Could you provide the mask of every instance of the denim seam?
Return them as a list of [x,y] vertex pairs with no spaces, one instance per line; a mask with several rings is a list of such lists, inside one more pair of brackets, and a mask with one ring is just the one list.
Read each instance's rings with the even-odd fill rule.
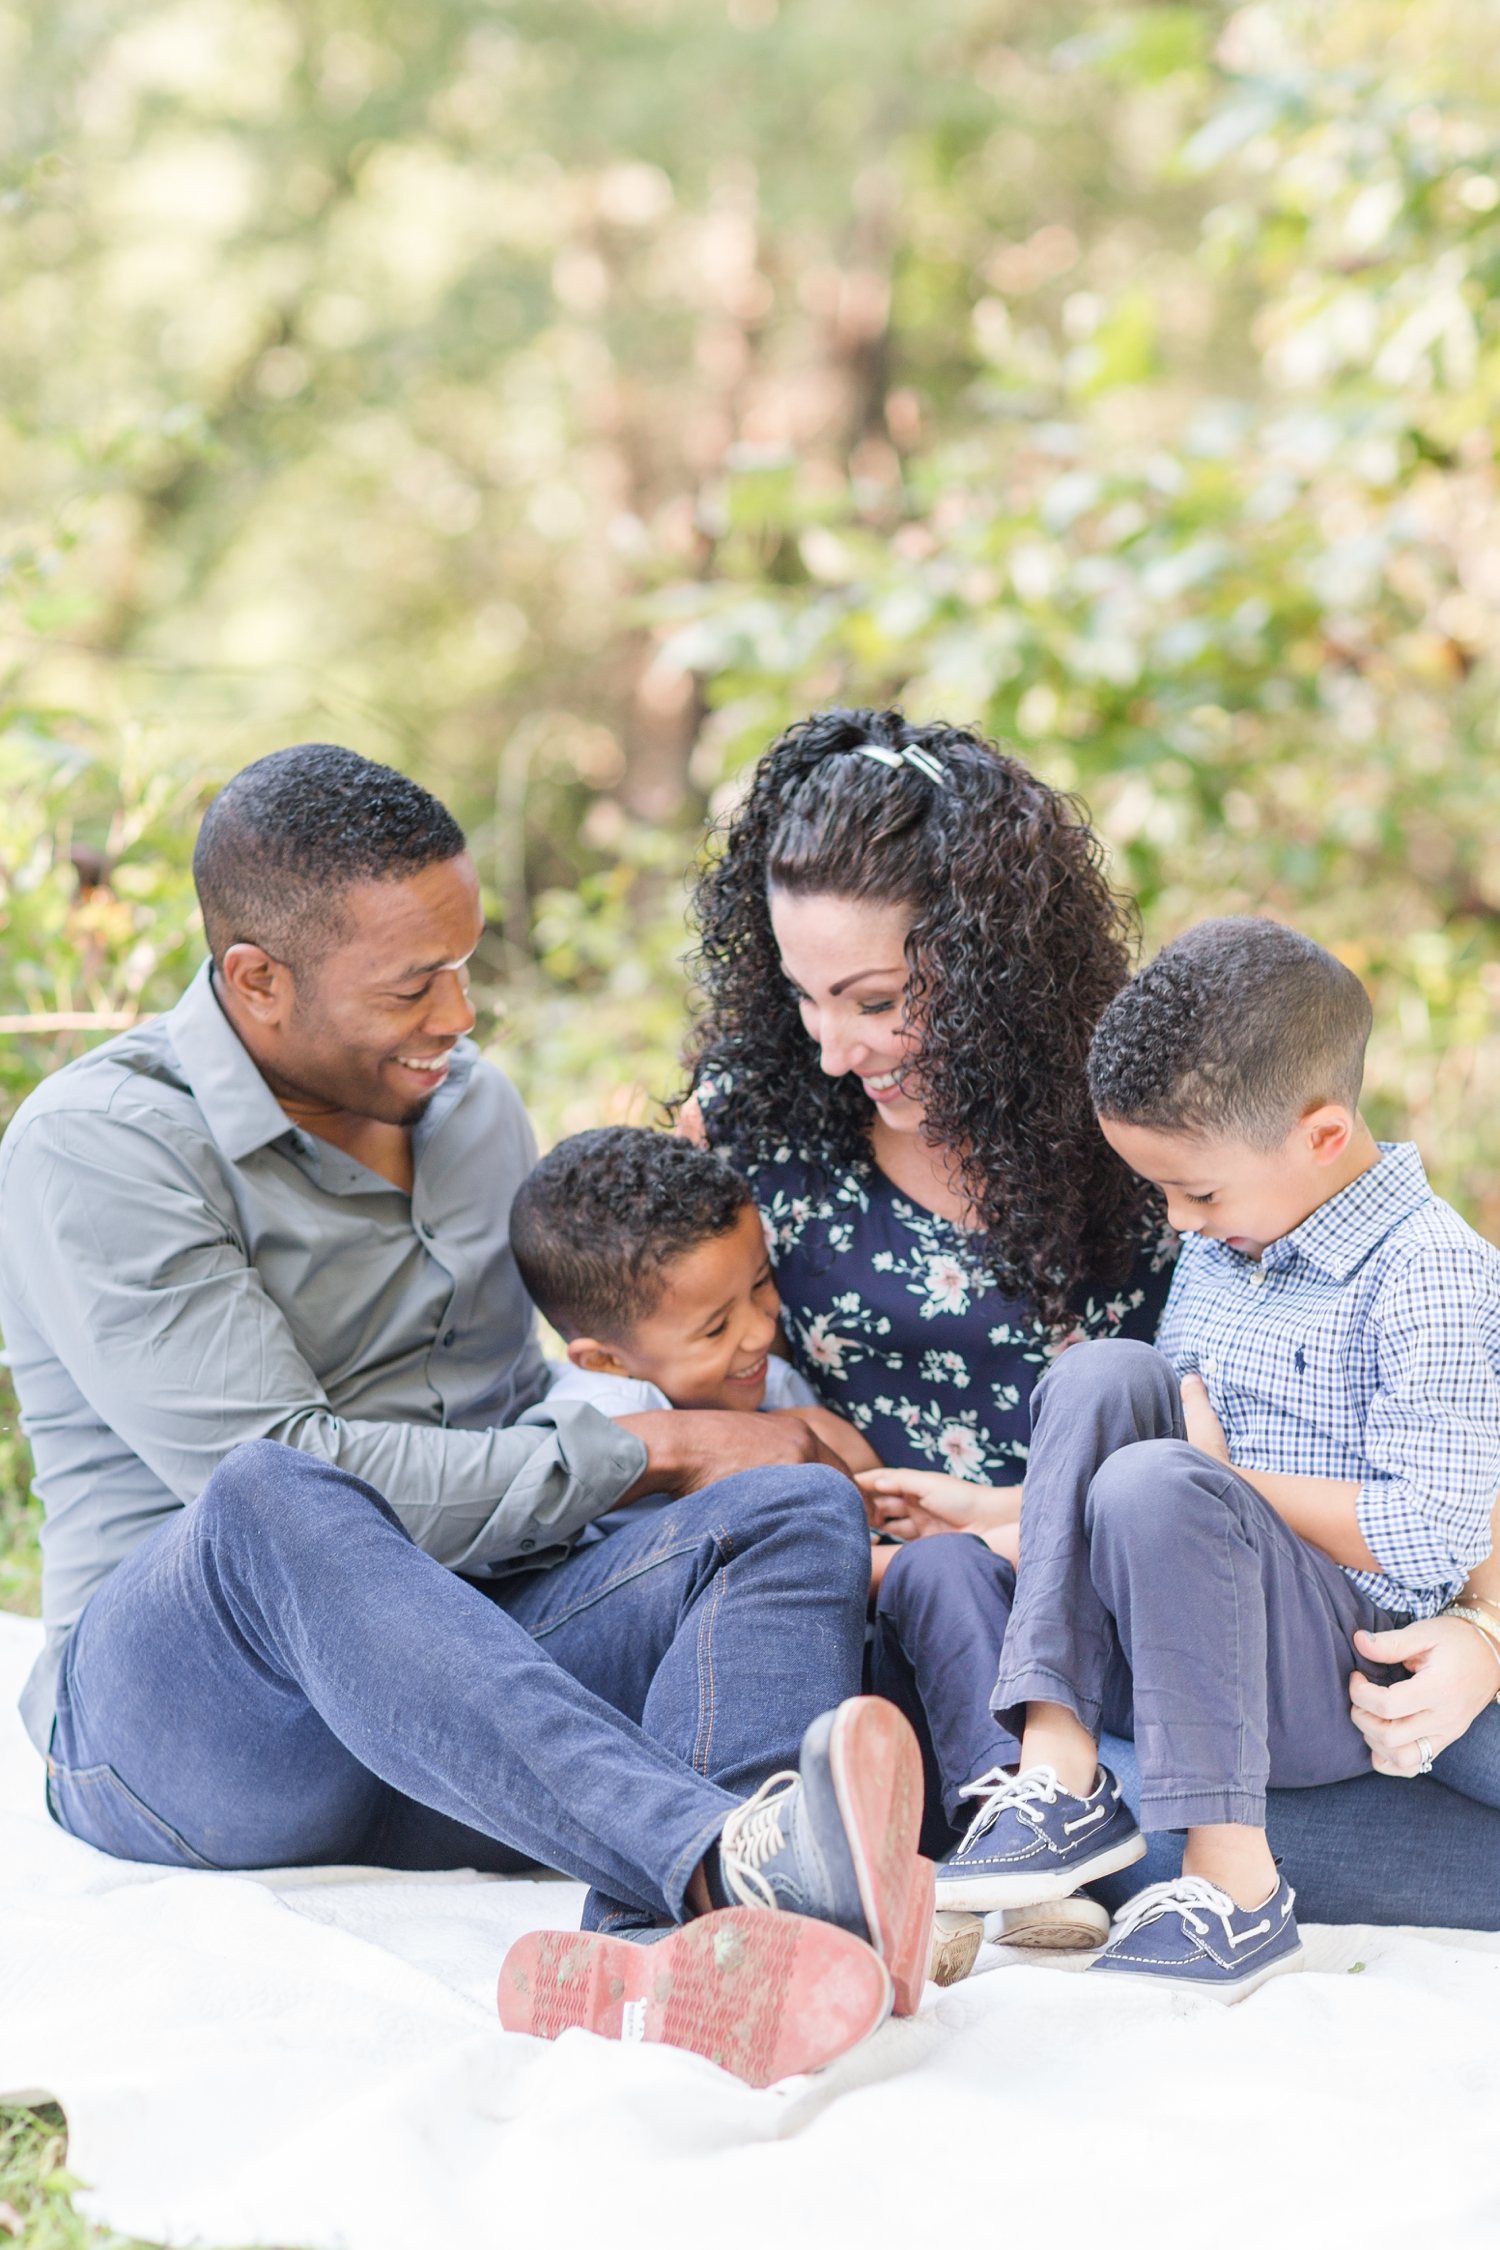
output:
[[684,1919],[682,1911],[687,1886],[694,1872],[717,1842],[722,1832],[726,1815],[720,1814],[695,1836],[672,1863],[662,1887],[662,1895],[670,1910],[680,1922]]
[[719,1560],[700,1622],[698,1638],[699,1720],[692,1761],[693,1769],[707,1778],[716,1713],[716,1686],[713,1659],[713,1632],[719,1606],[723,1598],[725,1572],[734,1552],[733,1541],[726,1526],[714,1535]]
[[[94,1793],[96,1799],[112,1787],[161,1837],[179,1851],[188,1866],[198,1871],[223,1872],[218,1864],[197,1853],[185,1839],[137,1796],[112,1767],[106,1763],[90,1768],[55,1767],[56,1774],[74,1784],[86,1795]],[[69,1834],[75,1833],[59,1818],[58,1823]],[[49,1773],[49,1798],[51,1793],[52,1777]]]
[[598,1603],[651,1571],[688,1553],[699,1542],[696,1538],[655,1551],[631,1568],[609,1579],[569,1606],[550,1614],[545,1621],[525,1628],[533,1639],[542,1640],[551,1632],[581,1616]]

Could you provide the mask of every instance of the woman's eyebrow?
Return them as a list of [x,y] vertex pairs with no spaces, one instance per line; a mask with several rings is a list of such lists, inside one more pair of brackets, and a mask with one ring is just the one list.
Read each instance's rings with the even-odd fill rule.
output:
[[831,996],[839,996],[849,987],[868,977],[900,974],[905,975],[906,965],[904,961],[899,967],[874,967],[852,973],[828,987]]

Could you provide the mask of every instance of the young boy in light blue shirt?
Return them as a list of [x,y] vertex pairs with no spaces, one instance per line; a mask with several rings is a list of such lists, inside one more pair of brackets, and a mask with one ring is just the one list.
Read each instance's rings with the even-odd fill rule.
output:
[[[961,1848],[939,1872],[939,1905],[987,1910],[1061,1898],[1142,1856],[1146,1842],[1096,1751],[1101,1726],[1135,1734],[1144,1828],[1187,1831],[1182,1878],[1131,1899],[1089,1973],[1152,1979],[1234,2000],[1301,1960],[1292,1896],[1264,1837],[1266,1786],[1313,1786],[1369,1771],[1369,1752],[1348,1711],[1350,1669],[1381,1677],[1368,1636],[1447,1610],[1489,1548],[1500,1469],[1500,1255],[1430,1190],[1414,1147],[1376,1143],[1357,1112],[1370,1007],[1358,978],[1311,941],[1268,920],[1205,923],[1168,947],[1108,1009],[1094,1041],[1090,1081],[1103,1132],[1130,1165],[1160,1188],[1185,1243],[1156,1349],[1118,1341],[1068,1349],[1037,1391],[1023,1513],[1019,1582],[991,1707],[1021,1739],[1020,1768],[979,1777],[977,1815]],[[1459,1610],[1488,1639],[1480,1610]]]

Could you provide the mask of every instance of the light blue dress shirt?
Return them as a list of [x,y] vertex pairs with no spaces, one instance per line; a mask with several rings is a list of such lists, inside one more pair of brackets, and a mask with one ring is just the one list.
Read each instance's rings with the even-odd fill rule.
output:
[[545,1404],[548,1376],[507,1240],[510,1202],[536,1151],[516,1089],[465,1040],[414,1133],[412,1194],[290,1123],[220,1008],[205,966],[172,1013],[114,1040],[47,1079],[22,1105],[0,1144],[0,1321],[43,1502],[45,1650],[21,1701],[33,1739],[46,1746],[60,1649],[93,1591],[151,1529],[199,1494],[219,1460],[245,1440],[273,1438],[351,1471],[381,1492],[419,1546],[449,1567],[480,1575],[560,1560],[578,1531],[615,1505],[647,1463],[643,1443],[582,1400]]
[[1347,1575],[1385,1609],[1425,1618],[1443,1607],[1491,1548],[1491,1517],[1500,1489],[1500,1253],[1430,1189],[1416,1147],[1381,1144],[1381,1159],[1253,1261],[1221,1242],[1186,1234],[1157,1343],[1179,1374],[1201,1374],[1237,1467],[1357,1482],[1357,1520],[1380,1572],[1348,1568]]

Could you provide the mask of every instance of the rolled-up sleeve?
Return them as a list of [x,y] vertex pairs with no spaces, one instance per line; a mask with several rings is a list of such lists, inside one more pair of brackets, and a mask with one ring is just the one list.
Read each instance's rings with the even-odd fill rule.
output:
[[1493,1279],[1481,1258],[1446,1245],[1441,1253],[1426,1251],[1397,1267],[1381,1293],[1376,1326],[1379,1339],[1378,1380],[1365,1425],[1367,1472],[1357,1499],[1358,1525],[1386,1576],[1408,1587],[1441,1587],[1462,1581],[1491,1548],[1491,1517],[1500,1489],[1500,1386],[1496,1376],[1500,1313]]
[[115,1115],[84,1109],[53,1114],[8,1149],[3,1208],[10,1292],[90,1407],[183,1504],[195,1498],[226,1454],[249,1439],[278,1439],[357,1475],[381,1493],[420,1547],[450,1567],[479,1572],[545,1560],[621,1497],[647,1465],[642,1441],[582,1402],[536,1405],[510,1428],[454,1429],[420,1422],[357,1420],[337,1415],[239,1240],[233,1197],[194,1152]]

